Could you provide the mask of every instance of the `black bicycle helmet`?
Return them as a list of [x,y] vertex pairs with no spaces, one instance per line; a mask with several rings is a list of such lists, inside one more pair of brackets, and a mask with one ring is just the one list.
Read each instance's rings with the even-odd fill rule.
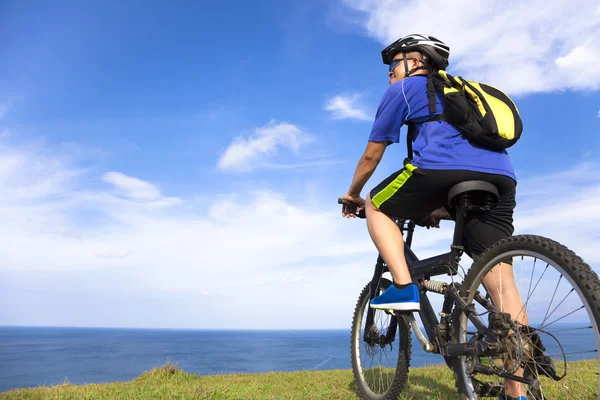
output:
[[384,64],[390,65],[395,55],[400,52],[405,52],[418,51],[422,53],[424,57],[424,61],[436,68],[441,69],[445,69],[448,65],[448,60],[450,53],[450,48],[440,40],[432,36],[417,34],[411,34],[399,39],[385,48],[382,52],[382,57]]

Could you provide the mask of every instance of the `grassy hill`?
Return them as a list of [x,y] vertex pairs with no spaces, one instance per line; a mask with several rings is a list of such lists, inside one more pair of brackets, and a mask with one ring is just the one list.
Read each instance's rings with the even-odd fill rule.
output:
[[[0,399],[121,399],[125,400],[152,399],[305,399],[358,399],[351,370],[304,371],[300,372],[277,372],[258,374],[234,374],[210,376],[204,376],[187,373],[178,369],[172,363],[147,372],[130,382],[80,385],[65,384],[49,387],[15,390],[0,394]],[[457,394],[454,387],[452,372],[444,366],[431,366],[421,368],[411,369],[409,386],[401,398],[415,400],[424,399],[457,399]],[[578,387],[570,387],[569,392],[578,399],[589,398],[589,389]],[[593,362],[579,362],[568,364],[574,369],[591,368]],[[550,398],[556,399],[565,398],[561,393],[554,393]],[[569,384],[568,380],[560,383],[568,388]],[[595,384],[590,382],[590,388]]]

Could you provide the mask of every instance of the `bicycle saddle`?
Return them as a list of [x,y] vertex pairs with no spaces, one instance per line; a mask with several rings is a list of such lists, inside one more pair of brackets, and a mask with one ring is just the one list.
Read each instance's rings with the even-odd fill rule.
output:
[[473,205],[482,206],[495,206],[499,197],[498,191],[495,185],[486,181],[473,180],[471,181],[465,181],[457,184],[451,187],[448,193],[448,204],[453,205],[455,204],[454,200],[460,195],[464,193],[468,193],[473,195],[471,199]]

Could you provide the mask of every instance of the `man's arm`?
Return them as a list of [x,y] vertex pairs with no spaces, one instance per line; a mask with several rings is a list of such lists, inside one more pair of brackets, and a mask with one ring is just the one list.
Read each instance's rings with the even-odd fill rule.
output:
[[369,179],[372,175],[380,161],[389,142],[379,142],[369,141],[364,153],[360,159],[356,168],[350,189],[348,191],[348,195],[353,198],[359,197],[362,190]]

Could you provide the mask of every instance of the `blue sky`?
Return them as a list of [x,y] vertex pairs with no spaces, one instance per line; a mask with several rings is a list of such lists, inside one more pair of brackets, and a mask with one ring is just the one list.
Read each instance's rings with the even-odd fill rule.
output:
[[[348,189],[355,165],[365,147],[376,108],[389,80],[379,52],[390,42],[408,33],[421,32],[439,37],[453,48],[448,71],[498,86],[513,96],[524,120],[523,139],[509,151],[519,178],[516,232],[545,235],[563,242],[599,271],[600,257],[594,249],[600,238],[600,163],[597,158],[600,150],[600,7],[591,0],[551,4],[537,0],[492,2],[478,9],[469,2],[399,2],[358,0],[286,2],[266,1],[246,3],[108,1],[92,3],[73,2],[0,2],[0,176],[0,276],[0,324],[180,328],[348,328],[357,294],[371,275],[376,254],[363,221],[342,220],[335,200]],[[415,243],[419,256],[444,251],[450,240],[450,227],[419,233]],[[371,187],[400,167],[406,149],[392,145],[367,187]]]

